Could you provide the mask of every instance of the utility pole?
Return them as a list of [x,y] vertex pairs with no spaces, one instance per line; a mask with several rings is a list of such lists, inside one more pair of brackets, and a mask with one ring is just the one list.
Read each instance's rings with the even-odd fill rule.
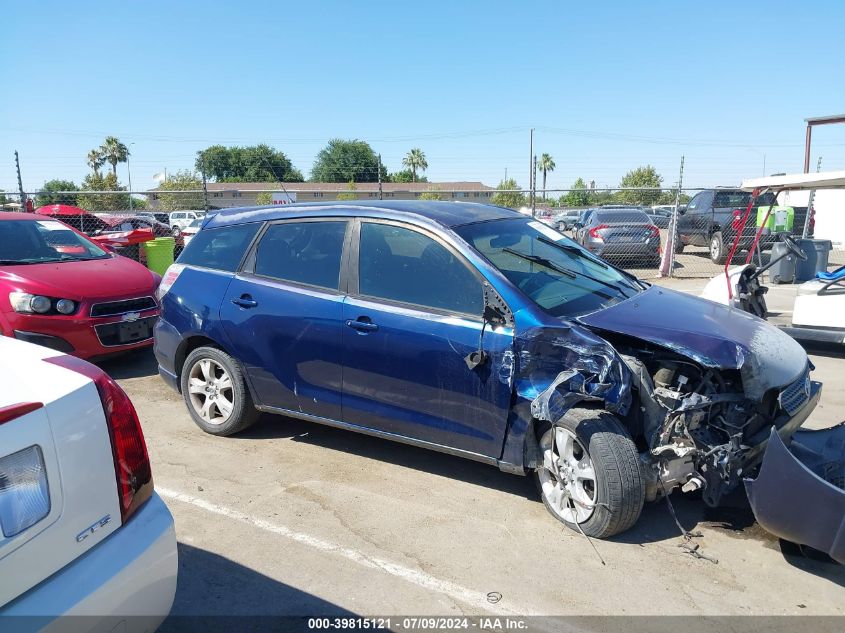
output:
[[202,177],[202,181],[204,200],[204,207],[207,214],[210,210],[209,208],[207,182],[205,170],[205,162],[203,156],[201,173]]
[[382,168],[381,156],[382,155],[378,154],[378,199],[381,200],[383,199],[382,182],[381,170]]
[[19,160],[18,150],[14,150],[15,157],[17,177],[20,197],[20,207],[22,211],[26,210],[26,196],[23,189],[22,182]]
[[536,216],[536,194],[537,172],[537,158],[536,153],[533,157],[532,172],[532,216]]
[[508,168],[506,167],[504,171],[504,178],[503,182],[506,182],[507,180],[507,176]]
[[533,158],[534,154],[533,147],[533,140],[534,128],[530,128],[530,142],[529,165],[529,204],[533,209],[533,183],[531,175],[533,168]]
[[[132,188],[131,176],[131,172],[129,162],[129,156],[131,152],[127,151],[126,159],[128,179],[129,191],[129,210],[131,214],[133,211]],[[130,143],[129,146],[130,147],[135,143]]]

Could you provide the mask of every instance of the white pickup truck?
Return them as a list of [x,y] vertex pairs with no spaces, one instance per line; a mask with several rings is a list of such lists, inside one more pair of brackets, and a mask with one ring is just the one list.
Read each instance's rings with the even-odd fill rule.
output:
[[[36,629],[51,628],[52,619],[69,615],[90,616],[73,620],[73,630],[154,631],[169,613],[176,592],[177,556],[173,517],[154,489],[147,450],[135,409],[123,390],[96,366],[56,351],[0,336],[0,629],[38,622]],[[11,618],[20,615],[39,618]]]

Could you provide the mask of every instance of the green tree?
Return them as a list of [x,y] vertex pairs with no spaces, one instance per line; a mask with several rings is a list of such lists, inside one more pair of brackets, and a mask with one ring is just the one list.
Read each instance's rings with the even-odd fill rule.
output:
[[[92,212],[126,211],[129,207],[129,195],[125,193],[119,193],[126,189],[120,186],[114,173],[101,174],[96,172],[88,175],[82,182],[82,193],[77,194],[77,206]],[[111,192],[98,194],[86,194],[85,191]]]
[[590,195],[587,190],[586,185],[583,179],[579,177],[571,187],[571,190],[561,198],[561,203],[566,206],[571,207],[582,207],[590,205]]
[[621,203],[630,204],[640,204],[647,205],[656,204],[660,197],[661,193],[660,189],[663,178],[656,171],[654,167],[650,165],[645,165],[637,168],[628,172],[622,179],[620,183],[620,188],[653,188],[653,190],[637,190],[620,191],[616,197]]
[[[377,182],[379,178],[379,158],[367,142],[356,140],[345,140],[336,138],[331,140],[318,154],[311,171],[311,180],[317,182]],[[381,165],[381,174],[382,180],[387,180],[387,170]]]
[[389,174],[387,179],[389,182],[400,183],[422,182],[423,183],[428,182],[427,178],[423,176],[418,176],[415,178],[411,170],[407,169]]
[[112,167],[112,173],[116,178],[116,170],[117,164],[126,162],[130,154],[127,146],[116,137],[112,136],[108,136],[98,150],[104,161],[110,163]]
[[417,182],[417,171],[424,171],[429,167],[424,152],[418,148],[413,148],[407,153],[402,162],[405,167],[411,171],[412,175],[412,182]]
[[140,198],[132,195],[132,201],[133,211],[137,212],[149,209],[149,204],[147,198]]
[[542,173],[543,200],[546,201],[546,195],[545,188],[546,190],[547,173],[553,171],[556,166],[554,161],[549,153],[543,153],[538,161],[537,166]]
[[500,182],[497,188],[498,193],[494,194],[491,200],[493,204],[514,209],[517,209],[526,205],[526,197],[518,191],[514,192],[507,190],[516,190],[521,189],[514,179],[510,178]]
[[92,170],[95,174],[99,174],[99,169],[104,164],[105,160],[102,154],[99,149],[93,149],[88,152],[87,159],[87,164]]
[[61,204],[77,206],[77,198],[76,194],[58,194],[54,192],[63,191],[76,191],[78,188],[76,184],[71,181],[56,179],[46,182],[36,196],[34,204],[38,207],[55,204]]
[[357,194],[353,192],[355,192],[357,188],[354,181],[350,181],[346,188],[350,193],[338,193],[336,199],[339,200],[357,200]]
[[[186,170],[181,170],[168,175],[168,178],[159,186],[156,194],[159,200],[159,207],[165,211],[171,211],[195,209],[203,209],[205,204],[201,178],[196,173]],[[168,191],[189,191],[189,193],[165,193]]]
[[436,187],[431,187],[426,191],[420,194],[420,200],[431,200],[438,201],[443,199],[440,193],[439,194],[440,189]]
[[261,191],[256,196],[256,205],[268,205],[272,204],[272,193],[268,191]]
[[300,182],[304,180],[302,173],[293,166],[289,158],[282,152],[274,149],[265,144],[244,147],[215,145],[198,152],[195,167],[198,172],[205,172],[207,178],[220,182]]

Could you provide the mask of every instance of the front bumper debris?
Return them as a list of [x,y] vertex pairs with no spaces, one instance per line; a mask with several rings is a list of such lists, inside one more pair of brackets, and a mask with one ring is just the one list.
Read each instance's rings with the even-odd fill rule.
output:
[[783,539],[825,552],[840,564],[845,564],[845,422],[831,428],[819,430],[800,430],[794,434],[789,449],[773,428],[757,479],[744,479],[748,498],[756,519],[766,530]]

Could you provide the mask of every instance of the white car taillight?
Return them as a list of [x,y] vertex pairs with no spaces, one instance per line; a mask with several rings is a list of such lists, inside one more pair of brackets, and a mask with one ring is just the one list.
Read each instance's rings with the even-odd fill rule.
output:
[[161,301],[162,297],[166,294],[178,278],[185,266],[181,264],[171,264],[165,272],[156,291],[156,296],[159,301]]
[[70,356],[60,356],[45,359],[45,361],[79,373],[91,379],[97,388],[102,404],[110,435],[121,514],[123,524],[147,500],[152,496],[153,484],[150,463],[144,438],[137,414],[129,398],[119,385],[99,368],[83,360]]
[[10,538],[30,527],[48,515],[50,510],[50,499],[46,471],[40,446],[31,446],[0,459],[0,525],[4,537]]

